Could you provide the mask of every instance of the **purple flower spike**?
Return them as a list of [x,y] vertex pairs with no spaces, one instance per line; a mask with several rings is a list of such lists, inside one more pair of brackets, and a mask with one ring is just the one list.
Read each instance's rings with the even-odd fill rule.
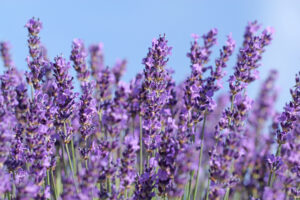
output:
[[122,188],[121,189],[122,191],[127,190],[129,189],[131,184],[134,183],[135,180],[137,175],[137,172],[134,165],[135,165],[136,159],[136,153],[139,149],[138,140],[135,139],[129,136],[126,136],[125,139],[124,144],[125,148],[122,154],[121,165],[120,172],[121,186]]
[[28,30],[29,33],[34,36],[37,36],[42,28],[42,21],[41,23],[39,19],[36,20],[35,18],[31,18],[27,23],[25,26]]
[[92,93],[95,87],[95,82],[83,82],[81,86],[83,90],[83,93],[80,99],[81,100],[80,105],[79,116],[79,120],[81,125],[79,130],[84,140],[86,140],[93,132],[94,126],[93,128],[92,120],[96,111],[96,103]]
[[157,146],[157,137],[161,128],[161,124],[160,120],[161,112],[163,107],[168,101],[170,95],[168,91],[166,90],[168,82],[168,74],[165,68],[168,61],[168,57],[171,53],[172,48],[167,45],[167,41],[165,36],[161,36],[157,39],[153,39],[152,46],[149,50],[146,58],[143,59],[143,64],[145,65],[144,74],[143,91],[143,95],[144,99],[142,107],[143,123],[143,130],[145,147],[148,152],[152,152]]
[[90,63],[92,72],[92,76],[97,80],[98,76],[97,76],[100,71],[104,68],[104,61],[103,48],[103,44],[101,43],[97,44],[95,44],[90,46],[89,49],[90,55],[91,53],[91,59]]
[[14,64],[11,57],[10,53],[10,49],[11,47],[9,43],[7,42],[0,42],[0,50],[1,56],[3,60],[5,68],[6,67],[14,67]]
[[115,79],[115,83],[117,86],[123,74],[125,73],[126,69],[127,61],[125,60],[117,60],[116,64],[115,65],[112,69],[112,73],[114,74]]
[[77,76],[80,81],[87,81],[89,78],[90,73],[88,70],[86,63],[87,52],[86,52],[83,41],[79,39],[74,39],[72,45],[72,50],[70,58],[73,62],[74,64],[74,68],[77,72]]
[[267,159],[266,159],[268,167],[269,167],[270,171],[275,172],[276,172],[280,169],[283,164],[281,157],[277,157],[272,154],[270,155],[269,155]]

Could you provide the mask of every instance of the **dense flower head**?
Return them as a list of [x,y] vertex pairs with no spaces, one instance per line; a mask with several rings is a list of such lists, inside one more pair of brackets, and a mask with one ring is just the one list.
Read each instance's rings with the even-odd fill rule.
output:
[[103,47],[103,43],[98,43],[100,44],[94,44],[89,47],[89,52],[91,56],[90,64],[92,73],[92,75],[95,79],[99,79],[98,78],[97,74],[104,68],[104,62]]
[[273,155],[268,156],[267,160],[266,158],[267,164],[268,166],[271,171],[278,171],[282,165],[283,163],[280,157],[277,157],[272,154]]
[[73,131],[73,127],[69,126],[67,122],[74,113],[75,105],[75,99],[78,94],[73,92],[73,87],[72,82],[73,78],[67,73],[70,67],[70,63],[66,61],[63,57],[59,56],[53,59],[56,61],[53,64],[53,68],[55,80],[55,86],[57,87],[55,95],[55,104],[57,107],[57,112],[55,116],[55,124],[58,129],[60,134],[65,142],[69,142]]
[[102,107],[105,102],[110,100],[112,91],[111,90],[112,82],[113,84],[114,80],[112,73],[108,67],[106,67],[100,71],[97,75],[98,79],[96,79],[96,89],[97,87],[96,96],[97,102],[100,104],[96,106],[100,107],[98,109]]
[[46,61],[43,56],[42,51],[40,39],[38,35],[40,31],[42,28],[42,24],[39,19],[31,18],[25,26],[28,30],[29,34],[28,35],[29,39],[28,40],[28,44],[30,56],[28,56],[26,60],[29,68],[31,72],[26,72],[26,74],[27,82],[32,85],[35,89],[39,89],[40,87],[40,82],[42,79],[44,75],[44,65],[48,66]]
[[70,58],[73,62],[74,64],[74,68],[77,72],[78,73],[77,75],[78,79],[82,81],[86,81],[89,77],[90,73],[88,70],[86,62],[87,53],[85,49],[83,41],[79,39],[74,39],[72,45],[72,49]]
[[252,22],[254,23],[249,23],[248,27],[246,28],[246,32],[244,38],[244,44],[240,51],[238,55],[238,60],[235,69],[234,76],[230,76],[229,80],[231,93],[234,95],[244,89],[248,84],[252,82],[258,78],[258,73],[257,68],[260,66],[259,61],[262,59],[261,54],[265,51],[265,47],[271,43],[273,31],[271,28],[266,28],[260,36],[253,35],[258,30],[259,26],[257,28],[256,22]]
[[187,55],[190,59],[192,72],[189,77],[185,80],[184,87],[184,107],[181,111],[181,115],[187,115],[186,117],[188,120],[186,125],[188,129],[188,136],[194,135],[194,129],[191,129],[192,125],[197,123],[203,119],[203,113],[206,109],[207,105],[210,105],[209,101],[211,99],[213,92],[210,87],[211,83],[213,84],[213,78],[211,79],[208,78],[208,83],[206,84],[203,76],[204,72],[208,70],[208,68],[204,66],[209,60],[209,58],[212,52],[211,50],[212,46],[216,44],[217,29],[213,29],[203,36],[204,45],[201,47],[198,41],[199,36],[194,34],[193,36],[194,40],[191,44],[190,51]]
[[10,53],[10,49],[11,47],[10,43],[6,42],[0,42],[0,51],[2,59],[4,63],[4,66],[7,67],[13,67],[14,65],[14,64],[11,57]]
[[94,115],[96,111],[96,103],[92,93],[94,88],[95,88],[95,82],[83,82],[82,85],[83,93],[80,99],[81,100],[80,105],[79,116],[79,120],[81,125],[80,128],[80,132],[84,140],[86,140],[93,132],[94,126],[93,128],[92,120]]
[[278,75],[278,72],[274,70],[271,70],[267,79],[263,82],[259,95],[254,104],[253,113],[254,114],[249,117],[249,121],[256,129],[260,129],[264,127],[261,127],[268,118],[269,116],[273,116],[274,114],[274,109],[273,111],[274,104],[277,98],[277,91],[275,85],[276,80]]
[[152,46],[149,50],[146,58],[143,59],[143,64],[145,65],[144,74],[143,89],[142,94],[144,99],[141,112],[144,119],[143,126],[144,140],[146,148],[149,152],[156,148],[157,144],[157,140],[153,138],[158,137],[161,126],[159,120],[161,111],[163,107],[167,102],[169,97],[169,92],[166,90],[168,82],[167,83],[166,77],[168,76],[165,68],[168,61],[168,57],[171,53],[172,48],[167,45],[167,41],[164,34],[157,39],[152,39]]
[[158,190],[161,196],[166,196],[169,191],[170,193],[172,182],[176,167],[175,166],[176,158],[178,151],[179,146],[175,139],[171,136],[164,132],[164,136],[162,138],[162,142],[160,143],[159,150],[159,159],[158,164],[160,167],[157,173],[158,179]]
[[124,144],[125,148],[122,154],[121,163],[120,174],[121,180],[122,190],[126,190],[129,189],[131,184],[134,183],[135,180],[137,175],[137,172],[134,166],[136,159],[136,153],[139,148],[138,141],[132,137],[128,136],[126,136],[124,140]]
[[126,69],[127,61],[125,60],[117,60],[113,68],[112,67],[112,72],[114,75],[115,84],[118,85],[119,82],[123,74],[125,73]]
[[298,114],[299,116],[300,110],[300,82],[299,75],[297,73],[296,78],[296,84],[293,89],[290,90],[291,95],[292,97],[292,101],[285,105],[284,110],[278,119],[279,120],[281,129],[277,129],[277,141],[280,145],[280,143],[285,143],[287,139],[288,136],[291,132],[295,126],[297,119]]
[[128,99],[129,103],[128,110],[131,115],[134,116],[138,115],[140,111],[141,107],[141,102],[142,86],[143,74],[139,73],[138,73],[133,80],[132,79],[129,86],[130,92],[129,90],[129,95]]
[[154,190],[156,187],[155,179],[156,179],[155,169],[155,164],[152,159],[151,161],[150,159],[150,164],[144,171],[139,177],[138,175],[135,185],[135,192],[132,199],[137,200],[143,199],[147,200],[151,200],[155,195],[155,191]]
[[27,22],[25,26],[28,30],[29,33],[34,36],[37,36],[42,28],[42,23],[39,19],[35,19],[34,17],[32,18]]

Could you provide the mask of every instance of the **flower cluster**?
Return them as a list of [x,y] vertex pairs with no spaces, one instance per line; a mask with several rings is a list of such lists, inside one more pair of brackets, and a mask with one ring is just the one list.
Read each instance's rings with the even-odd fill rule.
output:
[[[271,199],[287,200],[300,198],[300,72],[296,75],[294,87],[290,89],[291,99],[280,113],[274,108],[278,94],[276,83],[278,73],[273,69],[262,83],[256,100],[252,100],[247,94],[248,86],[257,79],[263,53],[271,42],[273,32],[272,28],[266,28],[259,34],[260,25],[255,21],[248,24],[245,31],[243,43],[238,52],[233,74],[229,76],[228,84],[229,90],[217,96],[222,90],[227,67],[237,45],[229,33],[216,58],[212,59],[213,47],[217,46],[217,29],[212,29],[201,37],[194,33],[188,56],[191,72],[183,82],[178,84],[172,78],[173,70],[167,66],[172,49],[165,35],[161,35],[153,40],[146,56],[142,61],[143,69],[128,83],[122,81],[128,64],[126,60],[117,60],[113,66],[106,66],[104,62],[103,43],[93,44],[87,50],[82,39],[73,39],[69,60],[60,55],[56,56],[53,60],[48,57],[46,48],[41,44],[39,34],[43,26],[39,19],[33,18],[27,22],[29,55],[27,59],[29,70],[23,75],[14,64],[10,51],[11,47],[8,42],[0,42],[0,52],[4,68],[0,83],[0,199],[11,200],[47,199],[86,200],[134,200],[221,199],[225,200],[234,199],[248,200]],[[70,71],[71,61],[75,70],[80,93],[76,92],[75,81]]]

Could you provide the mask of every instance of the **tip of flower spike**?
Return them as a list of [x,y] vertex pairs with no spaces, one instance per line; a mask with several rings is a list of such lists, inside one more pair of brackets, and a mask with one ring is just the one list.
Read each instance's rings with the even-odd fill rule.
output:
[[227,44],[229,46],[235,46],[236,43],[232,36],[232,33],[229,33],[227,37],[226,45]]
[[250,33],[254,33],[258,31],[261,25],[258,24],[257,20],[253,21],[248,22],[248,26],[246,28]]
[[79,39],[80,38],[76,38],[74,39],[73,40],[73,45],[77,47],[81,47],[83,44],[83,40]]
[[198,34],[192,33],[191,36],[194,40],[198,40],[200,36]]
[[26,24],[25,27],[28,29],[29,33],[35,36],[39,33],[42,28],[42,23],[39,19],[35,19],[33,16]]
[[263,32],[263,34],[271,35],[275,33],[275,29],[274,28],[269,26],[269,27],[266,28]]
[[104,44],[102,43],[97,43],[99,44],[94,44],[89,47],[89,51],[92,52],[98,52],[103,50],[104,46]]

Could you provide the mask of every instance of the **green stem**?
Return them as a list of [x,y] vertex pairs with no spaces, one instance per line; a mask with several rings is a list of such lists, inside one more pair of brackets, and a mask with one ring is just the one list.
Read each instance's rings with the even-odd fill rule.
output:
[[71,169],[71,171],[74,177],[75,177],[75,176],[72,163],[69,151],[68,145],[69,144],[65,143],[65,146],[68,158],[70,167]]
[[56,187],[56,183],[54,179],[53,170],[51,170],[51,176],[53,187],[54,194],[55,200],[57,200],[58,199]]
[[[225,196],[224,195],[224,200],[228,200],[230,191],[230,187],[228,186],[227,185]],[[235,160],[232,160],[231,162],[230,171],[230,175],[232,175],[234,170],[234,166]]]
[[198,165],[196,180],[196,184],[194,189],[194,193],[193,200],[196,200],[197,193],[199,181],[200,171],[202,159],[203,154],[204,138],[204,134],[206,119],[206,113],[205,111],[204,117],[201,133],[201,142],[200,151]]
[[88,169],[88,161],[89,160],[85,159],[85,165],[87,171]]
[[50,182],[49,169],[47,169],[47,185],[50,186]]
[[190,174],[190,176],[188,188],[187,200],[190,200],[191,193],[192,187],[192,181],[195,173],[194,169]]
[[207,188],[206,198],[204,199],[208,200],[209,198],[210,187],[210,183],[211,181],[209,177],[208,181]]
[[271,184],[271,180],[273,172],[272,169],[269,175],[268,180],[268,181],[267,185],[270,186]]
[[[88,159],[85,159],[85,166],[88,171]],[[85,143],[85,144],[86,149],[88,145],[87,140],[86,138]]]
[[109,193],[110,195],[111,193],[111,183],[110,178],[107,178],[107,190]]
[[77,174],[77,166],[76,162],[75,151],[73,139],[71,141],[71,148],[73,161],[74,173]]
[[[273,170],[271,170],[268,181],[268,186],[272,187],[272,186],[276,179],[276,173],[273,173]],[[281,142],[278,146],[276,153],[276,157],[280,156],[281,152],[282,143],[281,145]]]
[[[190,173],[190,177],[188,186],[188,190],[187,199],[190,200],[191,191],[192,187],[192,182],[194,175],[195,171],[193,169]],[[191,109],[189,109],[188,112],[188,128],[190,125],[191,111]],[[194,142],[194,140],[191,141]],[[194,139],[193,137],[192,139]]]
[[31,98],[33,101],[34,95],[34,88],[32,83],[30,83],[31,91]]
[[[234,105],[235,95],[232,95],[231,99],[231,103],[230,112],[232,112],[234,108]],[[232,120],[230,116],[228,121],[229,129],[231,125],[231,120]]]
[[125,190],[125,195],[124,193],[125,199],[128,199],[128,193],[126,188]]
[[140,175],[142,174],[143,170],[143,145],[142,141],[143,143],[142,138],[142,117],[143,116],[139,115],[139,124],[140,132],[139,136],[140,150],[140,156],[139,171]]
[[225,197],[224,195],[224,200],[228,200],[230,191],[230,187],[227,187],[226,190]]
[[8,192],[8,199],[11,200],[11,194],[12,193]]
[[62,159],[61,157],[62,161],[62,162],[65,174],[67,174],[66,166],[64,158],[64,147],[63,143],[65,142],[62,141],[61,145],[62,155]]

